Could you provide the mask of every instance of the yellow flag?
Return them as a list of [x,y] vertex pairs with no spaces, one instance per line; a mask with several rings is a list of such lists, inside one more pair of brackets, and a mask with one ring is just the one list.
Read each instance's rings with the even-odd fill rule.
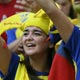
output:
[[27,20],[28,16],[32,15],[34,13],[26,12],[22,12],[17,14],[16,14],[7,18],[0,23],[0,35],[4,32],[10,29],[16,28],[20,28],[25,21]]

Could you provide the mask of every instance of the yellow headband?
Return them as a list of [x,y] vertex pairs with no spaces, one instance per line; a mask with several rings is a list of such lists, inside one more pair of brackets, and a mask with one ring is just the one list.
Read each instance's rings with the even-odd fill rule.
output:
[[45,12],[41,9],[37,12],[37,13],[32,16],[30,16],[24,24],[23,27],[21,27],[23,31],[26,27],[30,27],[34,26],[39,28],[45,32],[47,35],[49,32],[50,28],[53,24]]
[[34,13],[25,12],[21,12],[21,13],[16,14],[7,18],[0,23],[0,35],[4,32],[11,29],[16,28],[20,28],[23,24],[28,18],[30,16],[34,14]]
[[[11,29],[16,28],[21,28],[23,25],[25,21],[27,21],[28,18],[34,14],[35,13],[23,12],[21,13],[19,13],[9,17],[1,22],[0,25],[0,35],[4,32]],[[47,33],[48,33],[48,29],[51,27],[47,27],[49,28],[47,29],[43,27],[43,30]],[[41,15],[45,12],[41,11],[36,14],[42,14]],[[50,21],[50,26],[54,25],[53,24],[51,20]],[[56,2],[56,4],[59,9],[59,6]],[[45,21],[45,22],[46,23],[48,20]],[[46,26],[48,24],[43,25]],[[44,13],[44,15],[45,15],[45,14]],[[38,15],[36,15],[36,16],[37,16]],[[48,18],[47,17],[47,19],[48,19]],[[45,19],[44,18],[44,20],[45,20]],[[41,24],[40,23],[40,25],[41,25]]]

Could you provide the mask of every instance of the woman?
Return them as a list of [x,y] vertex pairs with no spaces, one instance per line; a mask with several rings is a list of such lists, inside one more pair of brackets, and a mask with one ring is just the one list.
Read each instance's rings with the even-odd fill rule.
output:
[[24,51],[23,55],[18,56],[18,55],[14,53],[12,55],[11,53],[8,48],[8,47],[3,48],[5,44],[1,37],[0,38],[0,54],[1,52],[0,57],[0,76],[2,79],[0,80],[47,80],[48,78],[49,71],[51,66],[52,58],[54,54],[54,47],[52,43],[50,43],[49,33],[51,32],[49,32],[50,26],[50,20],[46,14],[41,10],[40,11],[32,16],[31,15],[28,19],[21,28],[21,29],[25,31],[24,32],[23,36],[21,40],[22,40],[23,49]]

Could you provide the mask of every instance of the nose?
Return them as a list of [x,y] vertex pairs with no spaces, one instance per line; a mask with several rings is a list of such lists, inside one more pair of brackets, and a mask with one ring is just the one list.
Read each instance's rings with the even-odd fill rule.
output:
[[27,37],[26,38],[27,41],[32,41],[33,40],[33,36],[32,33],[29,33]]

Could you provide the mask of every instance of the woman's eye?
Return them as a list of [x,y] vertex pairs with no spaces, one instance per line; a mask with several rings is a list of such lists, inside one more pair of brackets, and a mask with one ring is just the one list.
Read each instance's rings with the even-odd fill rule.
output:
[[24,31],[24,36],[27,36],[28,34],[28,32],[25,33]]
[[42,33],[38,32],[33,33],[38,36],[41,36]]

